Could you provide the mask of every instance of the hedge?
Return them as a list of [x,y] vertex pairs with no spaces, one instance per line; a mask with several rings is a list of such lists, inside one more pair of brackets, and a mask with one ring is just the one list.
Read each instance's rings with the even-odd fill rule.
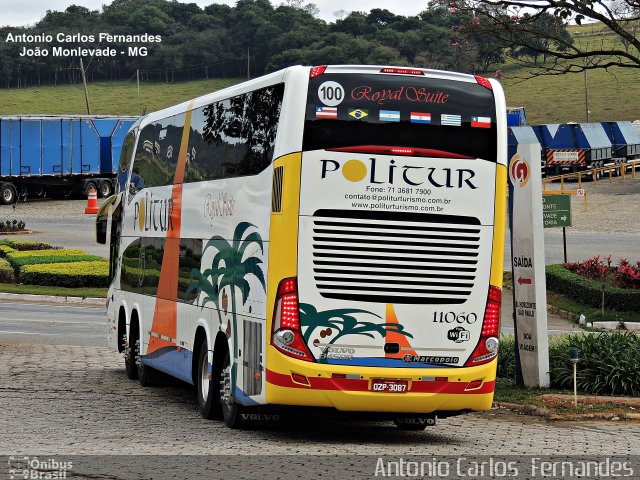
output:
[[[585,278],[569,271],[561,264],[546,266],[546,283],[547,289],[575,300],[583,304],[595,307],[600,307],[602,303],[602,283]],[[636,312],[640,312],[640,290],[634,289],[625,289],[607,286],[604,291],[605,307],[609,309],[628,312],[632,311]]]
[[15,281],[14,272],[12,267],[6,259],[0,258],[0,283],[12,283]]
[[105,261],[102,257],[87,254],[84,250],[74,249],[61,249],[57,250],[19,251],[7,254],[7,258],[16,270],[26,265],[49,263],[84,262],[91,261]]
[[[600,395],[621,395],[636,396],[640,395],[640,337],[632,332],[611,332],[567,335],[551,337],[549,344],[549,358],[551,387],[561,389],[573,389],[573,367],[569,358],[569,349],[578,348],[580,359],[577,370],[577,385],[581,392]],[[515,379],[514,335],[502,336],[498,361],[498,376]]]
[[38,241],[24,240],[8,239],[0,240],[0,245],[6,245],[20,251],[33,250],[41,250],[58,249],[61,247],[54,247],[48,243]]
[[6,258],[7,254],[15,252],[17,252],[17,250],[7,245],[0,244],[0,258]]
[[20,270],[20,278],[21,282],[26,284],[71,287],[104,287],[108,286],[108,280],[109,264],[105,261],[92,261],[90,262],[75,262],[51,264],[43,264],[25,265]]

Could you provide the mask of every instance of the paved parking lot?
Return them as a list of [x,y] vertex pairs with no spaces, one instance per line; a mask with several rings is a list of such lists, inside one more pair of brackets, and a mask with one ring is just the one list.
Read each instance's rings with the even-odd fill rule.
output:
[[547,423],[534,417],[520,416],[495,411],[446,419],[422,432],[402,432],[390,423],[377,423],[305,418],[286,424],[272,424],[244,431],[230,430],[219,422],[203,420],[198,412],[193,390],[185,386],[145,389],[125,377],[121,356],[100,347],[13,344],[0,346],[0,455],[133,454],[224,454],[413,455],[567,454],[576,455],[640,454],[640,424],[623,422],[575,423]]

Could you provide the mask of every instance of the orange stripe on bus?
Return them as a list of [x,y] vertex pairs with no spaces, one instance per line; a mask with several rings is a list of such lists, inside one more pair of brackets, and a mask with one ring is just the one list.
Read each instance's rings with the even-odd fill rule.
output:
[[[172,198],[171,221],[174,228],[167,230],[153,319],[151,332],[174,339],[177,337],[177,298],[180,244],[181,216],[183,183],[186,164],[186,158],[188,150],[191,114],[193,101],[187,108],[172,192]],[[152,353],[160,348],[176,345],[173,342],[150,336],[147,354]]]

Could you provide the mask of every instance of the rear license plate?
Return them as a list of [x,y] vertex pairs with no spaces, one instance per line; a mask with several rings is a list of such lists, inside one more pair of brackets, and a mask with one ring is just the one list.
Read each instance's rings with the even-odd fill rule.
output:
[[408,391],[408,381],[404,380],[372,379],[371,390],[375,392],[392,393],[404,393]]

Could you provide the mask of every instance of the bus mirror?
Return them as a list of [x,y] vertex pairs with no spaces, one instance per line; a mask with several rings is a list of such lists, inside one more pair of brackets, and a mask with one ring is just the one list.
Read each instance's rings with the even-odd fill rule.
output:
[[106,244],[107,238],[107,222],[108,216],[104,215],[97,218],[96,223],[96,242],[100,244]]

